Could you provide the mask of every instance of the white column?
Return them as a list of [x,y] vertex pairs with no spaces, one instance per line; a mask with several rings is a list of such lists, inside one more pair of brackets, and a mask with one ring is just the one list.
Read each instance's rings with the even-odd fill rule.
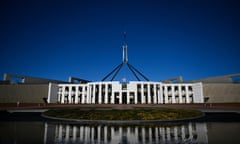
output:
[[158,95],[158,104],[162,104],[164,102],[162,101],[163,99],[162,86],[163,85],[157,85],[159,86]]
[[127,96],[127,104],[131,103],[130,102],[130,96],[129,92],[126,92]]
[[145,85],[141,84],[141,104],[145,104],[145,100],[144,91],[144,86]]
[[147,84],[147,92],[148,100],[148,104],[151,104],[151,97],[150,88],[150,84]]
[[119,96],[119,104],[122,104],[122,91],[120,91]]
[[111,96],[111,104],[115,104],[115,96],[113,91],[112,89]]
[[88,85],[84,88],[87,88],[86,93],[87,99],[87,103],[90,104],[91,102],[90,88],[90,85]]
[[93,93],[95,93],[94,89],[94,85],[92,84],[90,85],[89,86],[90,89],[89,94],[90,100],[90,104],[93,104],[95,101],[95,94]]
[[83,86],[82,89],[82,104],[85,104],[85,86]]
[[153,100],[154,100],[154,104],[157,104],[157,87],[155,83],[153,89],[154,93]]
[[72,86],[69,86],[69,91],[68,98],[68,102],[69,104],[73,103],[72,100]]
[[137,98],[137,91],[135,91],[134,94],[134,102],[136,105],[138,101]]
[[171,87],[172,99],[172,103],[176,103],[175,93],[173,84]]
[[164,87],[165,102],[165,104],[168,103],[168,90],[166,84]]
[[62,86],[62,92],[61,103],[63,104],[64,103],[65,93],[65,86]]
[[99,84],[99,91],[98,100],[99,102],[97,103],[102,104],[102,84]]
[[189,96],[189,89],[188,85],[185,86],[186,92],[186,103],[190,103]]
[[66,92],[67,102],[68,104],[69,102],[69,85],[68,87],[68,91],[64,91]]
[[58,86],[58,95],[57,102],[60,102],[61,103],[62,89],[60,93],[60,89],[61,89],[63,88]]
[[92,100],[92,104],[95,104],[95,97],[96,89],[96,85],[94,83],[92,86],[93,90],[92,97],[93,95]]
[[75,104],[79,103],[78,102],[78,86],[75,86]]
[[104,99],[105,97],[105,102],[103,103],[107,104],[108,102],[108,85],[105,85],[105,94]]
[[179,99],[179,103],[180,103],[184,102],[182,100],[182,89],[180,84],[178,87]]

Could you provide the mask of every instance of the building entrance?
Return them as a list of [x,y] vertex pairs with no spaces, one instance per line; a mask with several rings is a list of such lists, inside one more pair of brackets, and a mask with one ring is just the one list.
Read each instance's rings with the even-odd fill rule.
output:
[[127,104],[127,92],[123,92],[122,95],[122,104]]

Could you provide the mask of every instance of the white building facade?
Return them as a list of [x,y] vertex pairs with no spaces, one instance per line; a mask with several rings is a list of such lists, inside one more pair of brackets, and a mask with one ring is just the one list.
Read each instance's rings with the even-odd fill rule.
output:
[[202,87],[202,83],[165,83],[159,82],[137,81],[124,82],[114,81],[110,81],[108,82],[103,81],[99,82],[90,82],[86,84],[59,84],[49,83],[48,103],[74,104],[163,104],[194,103],[204,103],[203,96]]

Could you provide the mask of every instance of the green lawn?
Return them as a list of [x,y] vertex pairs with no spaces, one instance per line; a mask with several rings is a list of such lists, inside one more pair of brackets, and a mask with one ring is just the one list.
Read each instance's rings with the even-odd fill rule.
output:
[[66,109],[60,109],[50,110],[44,113],[45,115],[49,116],[62,118],[77,119],[98,120],[172,120],[177,119],[194,117],[202,115],[202,112],[195,110],[174,109],[163,108],[153,109],[141,109],[121,110],[97,110],[93,109],[89,110],[85,110],[78,108],[68,108]]

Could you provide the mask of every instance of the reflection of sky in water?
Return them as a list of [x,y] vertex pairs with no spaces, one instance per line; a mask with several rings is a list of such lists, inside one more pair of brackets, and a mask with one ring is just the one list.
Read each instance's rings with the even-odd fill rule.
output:
[[207,128],[206,123],[187,123],[182,125],[172,126],[121,126],[93,125],[95,126],[87,125],[83,125],[57,124],[45,123],[44,142],[47,143],[107,143],[131,143],[129,144],[146,143],[208,143]]

